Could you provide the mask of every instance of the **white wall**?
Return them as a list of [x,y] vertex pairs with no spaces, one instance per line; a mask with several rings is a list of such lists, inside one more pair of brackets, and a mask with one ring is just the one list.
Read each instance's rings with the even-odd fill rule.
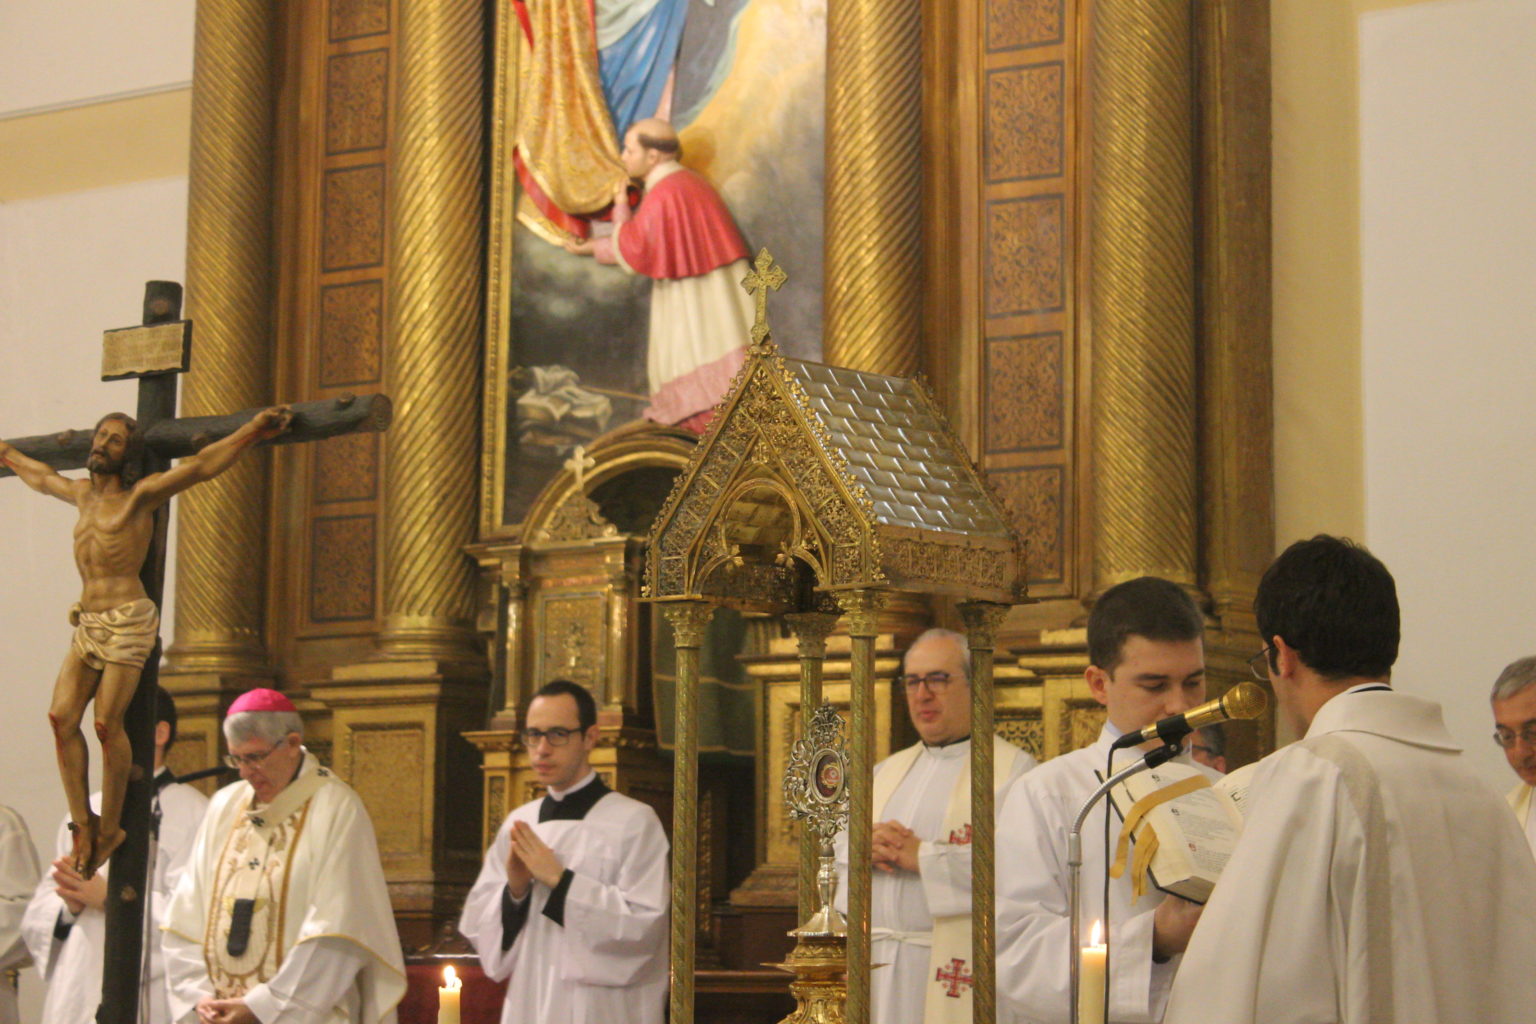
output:
[[1405,637],[1396,679],[1401,688],[1442,701],[1451,730],[1491,781],[1503,789],[1515,780],[1493,742],[1486,694],[1501,667],[1517,657],[1536,653],[1531,581],[1536,573],[1536,437],[1536,195],[1530,172],[1536,165],[1536,5],[1527,0],[1449,0],[1365,13],[1360,20],[1361,230],[1366,538],[1397,576]]
[[[174,178],[0,205],[0,353],[7,369],[0,376],[0,436],[10,437],[91,426],[101,414],[118,408],[133,413],[136,396],[133,382],[100,382],[101,330],[138,323],[145,280],[183,278],[186,181]],[[55,830],[65,810],[46,715],[52,684],[70,639],[65,613],[80,591],[71,556],[73,510],[8,478],[0,481],[0,536],[5,537],[0,593],[0,616],[11,642],[0,668],[0,801],[15,807],[26,820],[45,864],[52,860]],[[39,1006],[35,972],[23,972],[23,1020],[35,1020]],[[94,780],[100,756],[90,731]],[[164,618],[169,623],[174,613],[168,599]]]

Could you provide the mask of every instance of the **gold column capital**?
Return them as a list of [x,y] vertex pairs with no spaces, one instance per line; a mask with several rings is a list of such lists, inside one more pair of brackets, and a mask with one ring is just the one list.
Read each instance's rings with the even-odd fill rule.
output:
[[713,603],[702,601],[685,601],[666,604],[662,606],[663,613],[673,628],[675,639],[675,646],[679,648],[698,648],[702,646],[706,630],[715,613],[716,607]]
[[851,637],[876,637],[879,631],[879,615],[888,602],[888,595],[883,591],[871,589],[838,592],[834,597],[848,619],[848,632]]
[[836,628],[839,617],[831,613],[819,612],[798,612],[785,614],[783,619],[796,639],[799,655],[802,659],[811,658],[821,659],[825,653],[827,639]]
[[957,610],[961,617],[972,651],[980,649],[992,650],[995,646],[997,634],[1012,606],[993,602],[969,601],[958,604]]

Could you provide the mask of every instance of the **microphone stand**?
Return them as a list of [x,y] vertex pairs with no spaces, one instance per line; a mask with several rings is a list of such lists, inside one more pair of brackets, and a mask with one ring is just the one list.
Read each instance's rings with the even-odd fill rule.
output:
[[[1068,835],[1070,976],[1071,1024],[1084,1024],[1080,1019],[1080,934],[1081,870],[1083,862],[1081,836],[1083,826],[1094,805],[1121,781],[1144,770],[1156,767],[1178,755],[1182,748],[1182,739],[1155,748],[1138,760],[1110,776],[1082,806]],[[1110,985],[1106,961],[1105,982],[1106,986],[1105,1017],[1108,1021],[1110,1003],[1108,992]],[[1106,919],[1103,926],[1106,951],[1109,945],[1109,923]],[[1107,893],[1108,883],[1106,862],[1105,888]]]

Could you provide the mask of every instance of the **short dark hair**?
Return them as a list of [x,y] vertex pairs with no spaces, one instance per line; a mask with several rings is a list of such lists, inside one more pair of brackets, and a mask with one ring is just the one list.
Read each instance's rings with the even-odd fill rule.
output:
[[123,467],[119,476],[123,487],[131,487],[139,478],[142,468],[143,439],[136,420],[124,412],[111,412],[101,417],[93,429],[93,435],[100,430],[103,424],[115,420],[123,423],[128,434],[123,457]]
[[547,683],[534,694],[534,698],[562,695],[570,696],[575,702],[577,708],[579,728],[584,732],[597,724],[597,713],[596,702],[588,689],[570,680],[558,679]]
[[[1363,547],[1347,539],[1321,534],[1292,544],[1267,568],[1258,587],[1253,607],[1261,637],[1267,643],[1277,635],[1296,651],[1304,664],[1325,679],[1387,678],[1397,657],[1400,639],[1400,614],[1393,577],[1380,560]],[[1272,666],[1276,654],[1269,652]]]
[[155,705],[156,723],[165,722],[169,725],[169,734],[164,749],[167,754],[176,741],[178,732],[177,722],[178,718],[176,706],[173,697],[164,687],[157,684],[156,689]]
[[1099,598],[1090,614],[1087,628],[1089,662],[1111,675],[1120,663],[1125,642],[1131,635],[1157,642],[1183,642],[1202,639],[1205,621],[1190,595],[1175,583],[1159,577],[1144,576],[1114,585]]

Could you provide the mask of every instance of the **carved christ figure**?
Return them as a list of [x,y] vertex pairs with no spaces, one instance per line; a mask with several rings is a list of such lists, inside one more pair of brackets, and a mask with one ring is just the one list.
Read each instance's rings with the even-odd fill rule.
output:
[[[68,615],[75,631],[55,685],[49,714],[71,820],[73,868],[88,880],[127,836],[121,827],[121,812],[132,762],[132,750],[124,728],[124,717],[158,633],[159,615],[139,577],[154,534],[153,513],[175,495],[228,469],[250,445],[284,432],[292,416],[287,406],[260,411],[251,421],[164,472],[133,480],[142,443],[135,420],[122,413],[107,414],[97,425],[87,463],[88,479],[68,478],[0,440],[0,460],[32,489],[76,506],[80,515],[74,531],[74,553],[83,593]],[[99,819],[89,806],[88,749],[80,727],[87,706],[95,698],[95,729],[103,751],[102,801]]]

